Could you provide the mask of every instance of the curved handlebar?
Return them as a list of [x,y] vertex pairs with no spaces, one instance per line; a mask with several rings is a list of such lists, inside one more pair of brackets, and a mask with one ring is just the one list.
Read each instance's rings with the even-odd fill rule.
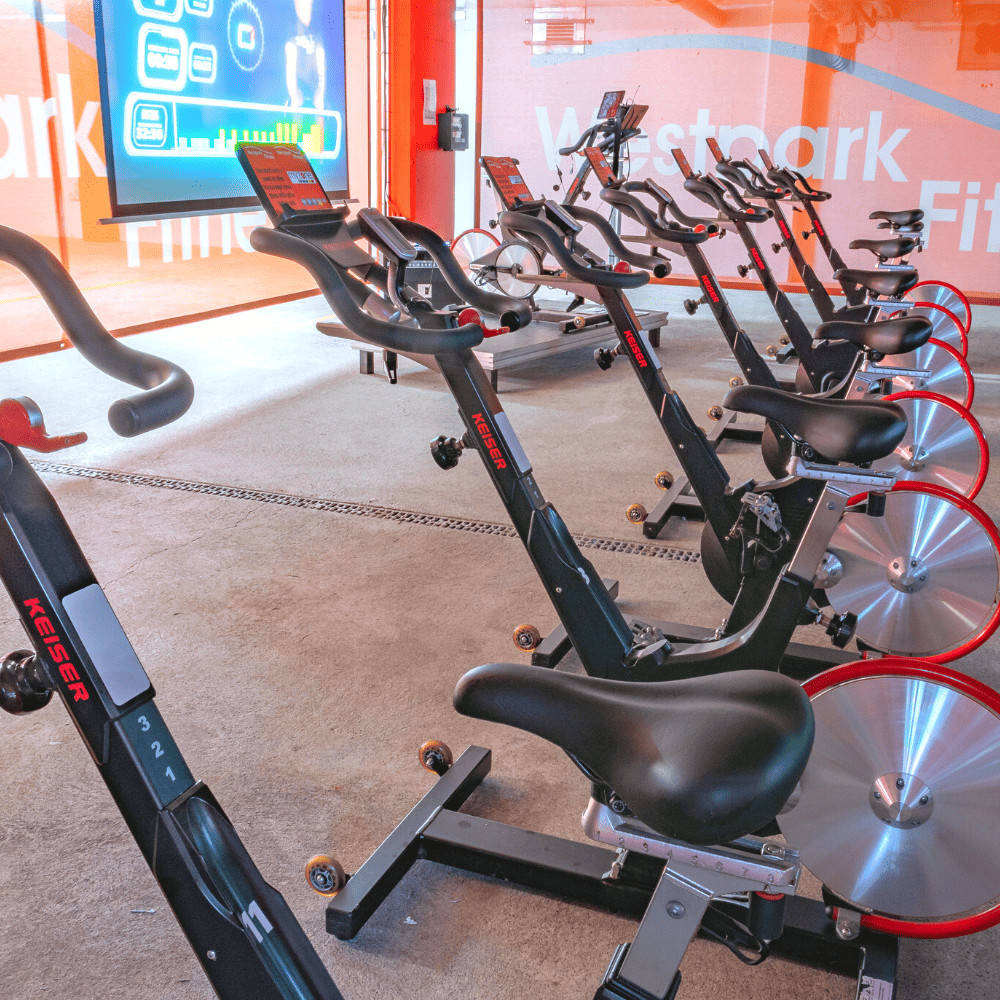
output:
[[[258,227],[251,232],[250,241],[255,250],[296,262],[308,270],[342,323],[362,340],[392,351],[414,354],[434,354],[458,351],[476,346],[483,341],[484,333],[479,325],[469,324],[447,330],[428,330],[374,319],[360,308],[345,279],[334,264],[316,247],[302,238],[272,228]],[[360,282],[355,283],[363,289]]]
[[0,226],[0,259],[14,266],[31,280],[68,337],[88,362],[117,380],[142,388],[145,392],[118,400],[108,410],[109,423],[118,436],[131,437],[164,425],[180,417],[192,404],[194,389],[191,379],[183,369],[161,358],[126,346],[112,336],[102,324],[64,267],[54,255],[34,239],[8,227]]
[[583,264],[566,249],[556,229],[548,223],[527,214],[510,211],[500,214],[499,225],[513,232],[523,233],[540,239],[568,276],[595,286],[623,289],[637,288],[648,283],[649,275],[642,272],[615,272]]
[[583,207],[567,206],[566,211],[579,220],[593,226],[600,234],[608,246],[618,258],[650,272],[657,278],[667,277],[671,270],[671,263],[663,258],[636,252],[624,244],[608,220],[595,211]]
[[[689,216],[681,210],[675,201],[664,188],[651,179],[647,179],[641,182],[626,182],[623,186],[624,191],[644,191],[648,193],[656,200],[660,207],[660,212],[661,217],[665,208],[679,222],[683,225],[695,229],[702,227],[709,235],[713,235],[719,231],[718,220],[694,217]],[[663,224],[662,220],[658,220],[658,224]]]
[[722,177],[742,187],[744,191],[752,197],[776,200],[785,199],[790,195],[784,187],[772,186],[760,183],[760,179],[748,175],[744,171],[750,169],[739,163],[729,162],[717,164],[716,170]]
[[763,221],[767,218],[767,214],[744,210],[730,204],[725,197],[725,188],[717,179],[707,176],[703,176],[699,178],[689,178],[684,181],[684,188],[704,202],[715,207],[732,221],[758,222]]
[[592,143],[586,140],[595,138],[601,130],[603,123],[598,123],[585,130],[584,132],[576,143],[558,150],[559,156],[567,156]]
[[515,331],[531,323],[531,309],[527,302],[497,293],[492,293],[474,284],[464,272],[444,239],[432,230],[420,224],[401,217],[392,217],[391,222],[406,237],[419,245],[430,254],[450,287],[461,300],[476,309],[499,319],[499,325]]
[[601,191],[601,198],[633,219],[646,229],[648,233],[666,242],[681,244],[699,244],[707,240],[718,230],[714,226],[711,232],[706,227],[699,231],[693,229],[673,228],[662,224],[636,196],[614,188],[606,188]]

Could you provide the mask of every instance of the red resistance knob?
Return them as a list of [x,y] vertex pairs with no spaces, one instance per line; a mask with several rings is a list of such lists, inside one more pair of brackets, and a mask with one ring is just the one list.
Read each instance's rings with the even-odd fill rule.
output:
[[614,266],[613,271],[619,273],[632,273],[632,269],[628,262],[624,261],[618,261]]
[[459,325],[473,324],[479,325],[483,330],[486,338],[497,336],[510,332],[510,327],[502,327],[493,328],[486,325],[478,311],[472,308],[467,308],[458,313],[458,321]]
[[73,434],[49,437],[45,430],[43,417],[39,408],[32,400],[26,397],[0,400],[0,439],[9,444],[44,453],[49,453],[64,449],[86,441],[88,436],[83,432]]

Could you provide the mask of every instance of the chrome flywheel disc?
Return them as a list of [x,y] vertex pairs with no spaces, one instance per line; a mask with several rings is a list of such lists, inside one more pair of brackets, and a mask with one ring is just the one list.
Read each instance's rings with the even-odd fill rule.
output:
[[[878,661],[871,661],[870,674],[823,687],[811,696],[816,720],[816,739],[795,806],[777,819],[784,836],[802,853],[802,861],[831,891],[861,908],[906,920],[939,921],[981,910],[1000,899],[1000,733],[1000,718],[994,708],[948,683],[925,676],[933,671],[919,669],[912,674],[879,675]],[[824,674],[805,684],[823,683]]]

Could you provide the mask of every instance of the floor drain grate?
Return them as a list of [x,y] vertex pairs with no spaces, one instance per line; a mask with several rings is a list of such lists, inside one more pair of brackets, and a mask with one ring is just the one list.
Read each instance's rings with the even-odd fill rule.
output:
[[[368,504],[225,486],[137,473],[126,473],[36,460],[30,463],[39,473],[74,477],[202,494],[355,516],[376,518],[405,523],[505,537],[518,537],[512,526],[492,522],[412,511]],[[698,551],[650,543],[585,535],[573,535],[574,540],[580,548],[663,559],[688,563],[698,563],[702,560]]]

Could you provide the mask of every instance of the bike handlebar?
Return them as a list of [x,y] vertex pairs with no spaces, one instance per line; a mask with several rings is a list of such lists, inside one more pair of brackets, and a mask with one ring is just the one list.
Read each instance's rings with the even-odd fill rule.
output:
[[608,186],[601,191],[601,199],[620,210],[642,226],[652,235],[667,242],[682,244],[699,244],[707,240],[718,230],[714,226],[710,232],[706,227],[700,231],[664,226],[635,195]]
[[171,422],[187,411],[193,399],[194,387],[189,375],[178,366],[161,358],[126,346],[112,336],[102,324],[67,271],[54,255],[34,239],[8,227],[0,226],[0,259],[15,267],[28,277],[37,289],[69,339],[89,363],[118,380],[143,389],[142,393],[117,400],[108,410],[108,423],[119,436],[132,437]]
[[593,144],[585,140],[596,138],[597,134],[602,130],[603,122],[599,122],[584,131],[580,138],[576,143],[558,150],[559,156],[568,156],[587,145]]
[[565,209],[579,221],[591,224],[599,233],[616,257],[650,272],[657,278],[667,277],[671,270],[671,263],[663,258],[637,252],[625,245],[608,220],[595,211],[582,207],[572,206]]
[[522,233],[539,238],[568,276],[595,286],[625,289],[640,287],[648,282],[649,275],[642,272],[615,272],[583,264],[566,249],[558,232],[552,225],[530,215],[513,211],[507,211],[500,214],[499,223],[502,227],[516,233]]
[[684,182],[684,188],[704,202],[715,207],[732,221],[763,222],[771,213],[745,210],[731,204],[725,199],[726,190],[717,179],[709,176],[687,178]]
[[702,227],[711,235],[718,233],[719,229],[717,220],[689,216],[681,210],[670,194],[657,183],[650,178],[640,182],[628,182],[622,186],[624,191],[644,191],[650,194],[659,204],[661,217],[665,208],[679,222],[683,225],[695,229]]
[[[363,341],[396,352],[414,354],[433,354],[453,352],[477,346],[485,338],[481,326],[470,324],[443,330],[427,330],[376,319],[367,314],[358,304],[348,286],[346,278],[322,251],[302,238],[272,228],[258,227],[251,232],[250,243],[256,250],[296,262],[308,270],[342,323]],[[359,290],[365,287],[358,281]]]
[[[763,178],[755,178],[748,165],[728,161],[717,165],[716,170],[721,176],[742,187],[744,191],[752,197],[775,200],[787,199],[789,193],[785,187],[773,186],[760,183]],[[750,172],[750,177],[744,171]]]
[[406,238],[419,244],[432,257],[448,284],[459,298],[468,305],[499,319],[499,325],[515,331],[531,323],[531,310],[529,305],[523,300],[488,291],[474,284],[464,272],[444,239],[432,230],[420,224],[401,217],[393,217],[390,221]]

